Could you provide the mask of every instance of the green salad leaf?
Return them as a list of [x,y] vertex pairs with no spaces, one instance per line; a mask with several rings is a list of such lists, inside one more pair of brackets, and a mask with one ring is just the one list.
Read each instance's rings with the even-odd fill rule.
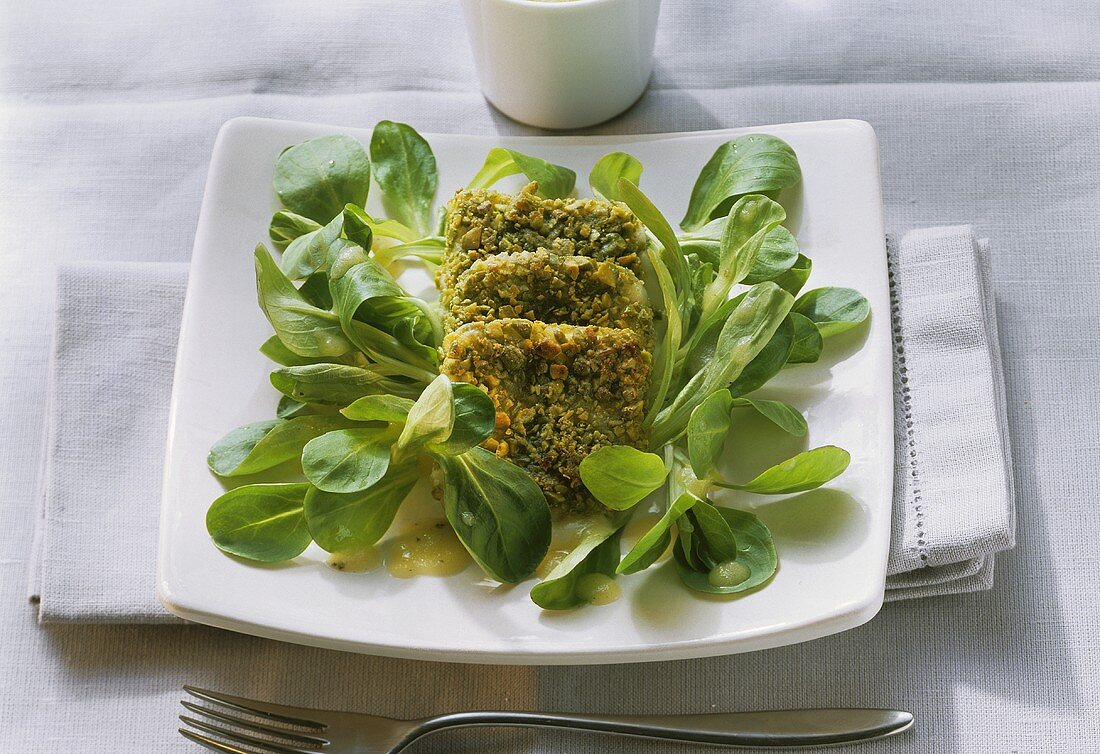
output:
[[441,374],[424,391],[408,412],[404,427],[397,442],[397,448],[425,449],[431,454],[459,455],[478,445],[491,435],[495,426],[495,406],[487,393],[473,385],[453,381]]
[[794,327],[788,316],[778,327],[772,337],[761,351],[749,362],[730,386],[729,391],[735,397],[743,396],[758,389],[779,373],[788,360],[793,346],[795,334]]
[[[734,594],[758,587],[770,580],[777,570],[778,561],[771,533],[758,517],[746,511],[714,506],[699,501],[684,517],[693,519],[693,526],[680,525],[681,531],[691,531],[686,541],[682,536],[674,545],[674,556],[682,583],[695,591],[717,594]],[[731,541],[736,544],[732,550],[728,547]],[[706,515],[698,516],[705,509]]]
[[434,264],[441,263],[445,241],[442,236],[424,235],[400,222],[390,219],[376,219],[360,207],[350,204],[345,206],[343,214],[343,234],[351,242],[371,251],[373,259],[386,268],[399,259],[413,257]]
[[843,332],[865,321],[871,312],[867,299],[853,289],[837,287],[815,289],[802,294],[795,303],[792,311],[804,316],[814,323],[822,336],[826,337]]
[[581,540],[573,550],[556,565],[546,577],[531,589],[531,599],[543,609],[552,610],[572,609],[589,602],[587,596],[583,593],[586,577],[593,574],[599,574],[612,579],[616,574],[620,556],[620,539],[626,516],[596,516],[586,527]]
[[575,188],[576,174],[572,170],[520,152],[515,150],[507,150],[521,173],[538,184],[538,195],[548,199],[566,198],[572,194]]
[[787,315],[793,302],[790,296],[770,281],[751,287],[745,297],[731,312],[722,327],[717,340],[715,356],[703,371],[703,389],[708,393],[728,387],[769,342]]
[[315,407],[307,403],[296,401],[286,396],[281,396],[276,408],[276,417],[282,419],[287,419],[316,413]]
[[265,421],[248,424],[234,430],[213,445],[207,459],[208,466],[214,473],[224,477],[238,476],[256,473],[300,457],[305,446],[312,439],[336,429],[350,426],[351,422],[338,415],[308,415],[290,419]]
[[453,418],[450,433],[445,439],[432,441],[429,447],[430,451],[452,455],[462,453],[484,442],[494,432],[496,415],[494,403],[487,393],[474,385],[463,383],[452,383],[452,392]]
[[272,361],[283,366],[299,366],[318,363],[323,361],[325,357],[311,357],[301,356],[287,348],[277,336],[273,335],[260,346],[260,352]]
[[352,204],[346,204],[343,209],[340,218],[342,235],[351,243],[359,246],[365,250],[371,250],[374,244],[374,232],[377,225],[364,209]]
[[[399,222],[424,234],[429,228],[432,204],[437,190],[438,176],[435,158],[428,142],[411,127],[406,124],[384,120],[375,125],[370,144],[370,157],[373,163],[374,176],[383,193],[383,203],[388,213]],[[350,201],[355,205],[362,206],[363,202]]]
[[482,167],[468,185],[468,189],[475,190],[489,188],[503,178],[521,173],[538,184],[537,194],[546,199],[564,198],[571,195],[575,189],[576,175],[571,169],[510,149],[496,147],[490,150]]
[[[748,274],[741,282],[750,285],[769,280],[774,280],[793,267],[798,258],[799,252],[797,242],[789,230],[781,225],[777,225],[766,233],[751,269]],[[720,257],[722,238],[725,232],[728,217],[718,217],[696,230],[677,234],[684,254],[697,256],[700,261],[716,266]]]
[[660,252],[655,251],[652,244],[647,246],[646,257],[652,267],[661,295],[666,323],[651,375],[651,403],[644,422],[651,425],[662,406],[675,376],[675,358],[683,338],[683,329],[693,304],[692,275],[673,229],[653,203],[628,179],[620,178],[617,184],[618,194],[659,243]]
[[812,267],[812,261],[804,255],[799,253],[794,264],[788,270],[773,278],[774,282],[793,296],[797,295],[808,280]]
[[419,478],[418,463],[413,459],[402,463],[390,465],[384,476],[363,490],[347,493],[326,492],[311,486],[304,498],[304,512],[310,536],[321,548],[329,552],[361,552],[376,544],[390,527],[399,508]]
[[717,338],[713,356],[700,371],[693,376],[670,403],[657,417],[654,423],[651,444],[659,446],[678,436],[684,429],[692,411],[713,392],[730,387],[745,368],[764,348],[784,321],[793,303],[791,296],[770,281],[752,287],[729,313]]
[[429,236],[409,242],[390,245],[375,249],[375,257],[382,265],[389,265],[400,259],[407,258],[415,258],[429,265],[438,265],[442,263],[443,254],[446,246],[445,239],[441,236]]
[[650,403],[645,419],[646,425],[651,425],[662,407],[675,378],[676,364],[676,356],[682,341],[682,322],[680,316],[680,304],[675,284],[667,267],[652,245],[646,247],[646,258],[653,270],[662,299],[665,327],[655,355],[650,379],[651,387]]
[[326,225],[296,238],[284,249],[280,262],[280,268],[287,277],[293,280],[306,278],[315,273],[327,271],[332,261],[346,246],[351,245],[343,236],[343,214],[338,214]]
[[368,194],[371,171],[370,159],[361,144],[353,138],[343,135],[333,135],[315,138],[287,148],[276,160],[274,178],[275,192],[286,209],[322,224],[327,223],[342,211],[343,206],[349,203],[364,206]]
[[[208,454],[207,465],[213,472],[222,476],[229,476],[238,470],[259,443],[274,429],[285,423],[277,419],[251,423],[236,428],[215,443]],[[240,473],[250,473],[246,470]]]
[[586,488],[605,506],[614,510],[624,510],[632,507],[663,484],[668,472],[660,456],[642,451],[630,446],[610,445],[598,448],[585,457],[580,463],[579,474]]
[[823,348],[823,340],[822,335],[815,323],[807,317],[793,310],[788,316],[794,330],[794,340],[786,362],[792,364],[816,362],[820,358]]
[[327,272],[316,272],[309,275],[298,287],[299,294],[311,305],[324,310],[332,310],[333,303],[330,291],[329,276]]
[[403,431],[397,441],[396,448],[421,447],[429,443],[446,441],[452,432],[455,417],[453,391],[453,383],[444,375],[440,375],[429,384],[409,411]]
[[677,360],[682,362],[681,377],[685,368],[688,375],[694,375],[700,372],[714,359],[719,336],[723,326],[733,310],[742,304],[746,294],[743,292],[722,303],[716,310],[705,318],[696,322],[689,339],[682,347],[682,352]]
[[280,270],[264,247],[260,244],[255,251],[258,296],[260,305],[280,340],[288,349],[301,356],[314,357],[340,356],[353,348],[341,329],[339,318],[331,312],[309,304]]
[[671,275],[679,294],[677,298],[681,319],[683,319],[687,309],[692,303],[688,295],[691,290],[691,274],[677,237],[671,225],[652,201],[634,184],[626,178],[620,178],[617,184],[618,191],[623,201],[654,236],[662,249],[661,258]]
[[730,141],[720,146],[703,168],[692,191],[687,211],[680,225],[686,230],[694,230],[704,225],[716,216],[727,213],[723,207],[728,201],[742,195],[775,191],[797,184],[801,179],[801,173],[795,153],[787,143],[776,137],[764,134],[751,134]]
[[551,538],[551,514],[542,491],[523,470],[479,447],[458,455],[438,454],[434,456],[444,473],[443,493],[445,514],[458,536],[473,558],[489,576],[505,583],[515,583],[530,577],[547,552]]
[[362,491],[372,486],[385,474],[390,462],[391,449],[395,434],[386,427],[363,427],[331,431],[309,441],[304,447],[302,454],[302,466],[307,479],[318,489],[326,492],[345,493]]
[[330,289],[337,318],[347,339],[370,358],[413,380],[428,382],[437,374],[438,355],[436,346],[441,339],[442,326],[438,317],[427,303],[410,296],[381,265],[372,259],[357,259],[356,263],[344,270],[342,275],[330,278]]
[[309,365],[286,367],[273,371],[270,376],[271,383],[280,393],[299,402],[341,406],[345,406],[366,395],[381,393],[391,393],[397,395],[406,395],[399,383],[374,370],[331,363],[321,363]]
[[435,349],[442,339],[442,325],[436,308],[421,299],[409,295],[383,266],[372,259],[366,259],[348,268],[342,276],[330,284],[335,306],[349,329],[355,329],[349,324],[353,319],[393,335],[408,348],[411,344],[400,340],[401,323],[407,323],[416,341],[427,349],[427,354],[413,348],[414,356],[426,364],[434,364],[437,360]]
[[281,250],[298,238],[323,228],[321,224],[311,219],[286,210],[280,210],[275,212],[269,225],[269,236],[275,246]]
[[520,169],[513,158],[510,150],[495,147],[489,150],[482,166],[476,174],[467,185],[468,189],[472,191],[485,189],[491,187],[504,178],[520,173]]
[[624,201],[618,187],[618,181],[623,178],[635,186],[639,185],[643,167],[640,161],[625,152],[613,152],[605,155],[599,159],[593,167],[589,175],[589,183],[594,193],[613,201]]
[[712,472],[720,456],[731,425],[731,412],[735,401],[727,390],[722,390],[712,394],[697,405],[690,415],[687,428],[688,455],[693,470],[697,477],[706,479]]
[[732,286],[744,280],[754,268],[758,255],[767,235],[785,219],[786,213],[779,204],[762,195],[749,195],[739,199],[731,207],[726,221],[720,243],[715,277],[704,293],[702,301],[702,314],[704,318],[728,298]]
[[717,486],[760,494],[784,494],[812,490],[834,479],[846,470],[850,462],[850,454],[843,449],[835,446],[827,445],[803,452],[765,470],[748,483],[736,484],[723,481],[716,481]]
[[291,559],[302,553],[312,540],[302,510],[308,484],[258,484],[238,487],[223,494],[212,503],[206,515],[206,527],[215,545],[225,552],[259,562],[278,562]]
[[789,230],[781,225],[777,225],[767,232],[760,247],[751,270],[742,282],[750,285],[770,280],[774,281],[793,267],[799,258],[799,248],[796,240]]
[[683,514],[695,505],[699,498],[684,492],[676,498],[658,521],[645,533],[622,559],[616,569],[618,574],[632,574],[649,568],[666,551],[671,540],[671,527],[676,524]]
[[776,400],[739,398],[732,399],[732,407],[751,407],[774,424],[789,434],[800,437],[807,435],[808,427],[805,419],[798,410],[786,403]]
[[368,395],[358,399],[341,410],[341,414],[350,419],[358,421],[383,421],[391,423],[404,423],[414,403],[413,400],[399,396],[382,394],[384,395]]
[[725,518],[716,506],[705,500],[697,500],[687,514],[692,520],[696,545],[694,552],[696,558],[710,567],[718,563],[735,559],[737,554],[737,544],[736,537]]
[[405,298],[407,294],[386,269],[372,259],[367,259],[350,267],[336,280],[330,281],[330,288],[335,306],[341,310],[350,312],[351,316],[358,314],[363,304],[378,299],[398,299]]

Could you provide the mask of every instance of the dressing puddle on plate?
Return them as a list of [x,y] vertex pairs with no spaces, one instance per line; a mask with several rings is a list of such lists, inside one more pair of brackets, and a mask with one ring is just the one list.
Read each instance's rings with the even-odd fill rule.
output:
[[446,519],[432,519],[417,522],[404,532],[388,542],[388,550],[385,561],[390,574],[399,578],[410,578],[416,576],[449,576],[462,572],[471,563],[471,558]]
[[472,559],[446,520],[442,518],[431,518],[418,520],[397,529],[397,533],[379,545],[360,552],[346,553],[339,552],[330,554],[326,561],[327,566],[334,570],[351,573],[365,573],[374,571],[384,564],[389,574],[397,578],[407,579],[419,576],[445,577],[461,573],[471,563]]

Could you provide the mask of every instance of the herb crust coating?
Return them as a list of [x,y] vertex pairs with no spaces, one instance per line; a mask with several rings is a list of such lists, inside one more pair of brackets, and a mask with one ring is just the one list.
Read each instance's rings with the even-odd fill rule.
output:
[[597,261],[614,261],[636,272],[640,271],[639,261],[647,243],[643,224],[621,203],[579,198],[545,199],[536,194],[537,184],[531,183],[516,196],[489,190],[459,190],[448,204],[444,257],[437,279],[445,309],[449,303],[447,298],[459,276],[478,260],[495,255],[544,249],[560,256],[585,256]]
[[643,425],[645,396],[652,359],[636,332],[627,329],[547,323],[522,319],[501,319],[462,325],[444,338],[442,371],[452,380],[474,384],[486,390],[496,405],[496,429],[484,446],[525,469],[545,493],[552,508],[559,511],[586,512],[600,507],[580,480],[578,465],[594,448],[619,443],[645,449],[648,437]]
[[456,280],[444,322],[445,329],[452,330],[464,324],[499,319],[522,318],[541,322],[632,329],[648,347],[652,340],[653,314],[644,285],[633,272],[613,261],[601,261],[579,256],[561,256],[545,250],[500,254],[477,260]]

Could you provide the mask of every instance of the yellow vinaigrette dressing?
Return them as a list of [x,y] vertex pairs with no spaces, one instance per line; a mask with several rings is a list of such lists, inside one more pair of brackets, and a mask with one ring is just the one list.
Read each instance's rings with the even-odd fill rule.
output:
[[605,605],[614,602],[621,596],[622,590],[618,583],[609,577],[601,573],[591,573],[583,576],[578,579],[575,589],[577,596],[593,605]]
[[714,587],[732,587],[742,583],[751,575],[750,569],[742,563],[735,561],[725,561],[715,566],[708,574],[708,582]]
[[390,541],[385,564],[390,574],[399,578],[409,578],[422,575],[431,576],[449,576],[463,571],[472,559],[447,521],[442,519],[433,519],[414,523],[408,531]]
[[375,570],[381,563],[381,557],[376,548],[371,548],[365,551],[346,553],[338,552],[330,554],[327,560],[327,565],[335,570],[351,572],[365,572]]

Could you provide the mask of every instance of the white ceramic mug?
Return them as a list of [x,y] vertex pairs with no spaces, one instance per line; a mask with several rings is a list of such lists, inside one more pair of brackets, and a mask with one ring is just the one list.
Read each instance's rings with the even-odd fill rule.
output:
[[462,0],[476,66],[484,95],[493,105],[513,119],[544,128],[578,128],[602,122],[626,110],[642,95],[652,71],[652,53],[661,0]]

